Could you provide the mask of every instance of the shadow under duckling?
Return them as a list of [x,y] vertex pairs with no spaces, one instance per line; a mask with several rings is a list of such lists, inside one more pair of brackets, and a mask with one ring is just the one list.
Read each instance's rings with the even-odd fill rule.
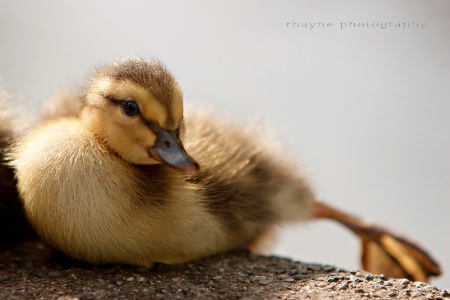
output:
[[16,181],[14,177],[14,169],[5,164],[5,149],[9,147],[16,135],[13,127],[11,110],[6,107],[6,95],[0,91],[0,246],[5,246],[14,243],[20,242],[26,239],[35,238],[36,234],[30,225],[26,217],[16,186]]
[[[55,248],[74,258],[92,263],[123,263],[147,266],[155,262],[178,263],[233,249],[252,248],[275,226],[282,223],[324,218],[335,219],[348,227],[361,237],[365,243],[378,245],[393,263],[401,266],[407,276],[423,280],[440,272],[436,263],[419,247],[385,230],[373,227],[318,201],[304,178],[256,139],[254,134],[248,133],[200,113],[184,116],[182,94],[179,85],[167,68],[158,62],[139,59],[129,59],[112,63],[100,68],[82,95],[82,106],[77,116],[63,116],[46,119],[15,141],[9,152],[10,163],[16,170],[19,191],[29,220],[40,235]],[[391,252],[381,241],[386,235],[397,242]],[[366,263],[373,260],[366,247]],[[408,257],[406,269],[402,263],[403,257]]]

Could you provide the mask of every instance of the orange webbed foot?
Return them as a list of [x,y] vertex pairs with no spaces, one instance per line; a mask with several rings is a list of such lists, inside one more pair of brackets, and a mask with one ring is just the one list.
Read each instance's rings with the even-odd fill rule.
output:
[[431,276],[437,276],[441,274],[441,270],[435,260],[420,246],[406,238],[393,232],[389,229],[374,225],[336,209],[322,202],[316,202],[315,207],[314,217],[318,219],[325,218],[334,220],[342,224],[351,230],[361,238],[362,246],[362,268],[370,272],[377,274],[384,274],[390,277],[405,278],[416,281],[428,281]]

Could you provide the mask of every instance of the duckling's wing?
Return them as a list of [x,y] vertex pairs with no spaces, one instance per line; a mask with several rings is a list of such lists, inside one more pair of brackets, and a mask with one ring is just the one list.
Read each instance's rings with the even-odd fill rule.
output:
[[200,172],[188,179],[198,186],[199,190],[204,196],[206,208],[220,220],[231,231],[240,233],[244,236],[253,236],[247,240],[259,239],[260,235],[271,229],[273,225],[293,221],[310,220],[314,200],[314,196],[307,182],[277,154],[274,149],[270,150],[272,146],[258,138],[265,135],[255,129],[248,129],[248,127],[232,125],[215,117],[209,113],[198,113],[186,114],[187,134],[184,143],[187,151],[200,165]]
[[44,104],[41,114],[41,118],[44,119],[63,117],[77,117],[82,107],[82,97],[81,92],[73,88],[71,89],[66,89],[62,90],[57,93]]

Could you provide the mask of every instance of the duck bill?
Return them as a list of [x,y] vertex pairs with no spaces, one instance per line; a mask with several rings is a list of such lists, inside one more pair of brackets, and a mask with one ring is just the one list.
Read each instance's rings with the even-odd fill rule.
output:
[[149,155],[150,157],[167,165],[181,171],[186,174],[195,174],[199,169],[199,164],[192,158],[187,154],[178,136],[177,131],[167,131],[160,128],[158,131],[157,138],[154,146],[149,149]]

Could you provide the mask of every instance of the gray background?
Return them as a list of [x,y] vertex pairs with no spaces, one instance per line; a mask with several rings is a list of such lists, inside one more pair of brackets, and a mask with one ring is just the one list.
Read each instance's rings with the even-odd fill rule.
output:
[[[212,105],[232,119],[241,120],[249,117],[262,119],[277,133],[293,163],[304,167],[318,194],[332,204],[408,234],[425,245],[441,263],[445,272],[450,272],[450,139],[450,1],[444,1],[190,1],[48,1],[0,1],[0,70],[4,86],[35,116],[43,101],[60,89],[81,82],[93,67],[104,61],[134,55],[159,58],[166,63],[182,84],[186,102]],[[282,228],[276,245],[270,252],[300,260],[335,264],[347,268],[358,268],[359,244],[350,232],[330,222],[318,222]],[[361,27],[340,30],[340,22],[426,22],[426,28],[386,29]],[[317,29],[287,28],[287,22],[332,22],[334,27]],[[450,275],[445,275],[433,283],[442,288],[450,288]]]

